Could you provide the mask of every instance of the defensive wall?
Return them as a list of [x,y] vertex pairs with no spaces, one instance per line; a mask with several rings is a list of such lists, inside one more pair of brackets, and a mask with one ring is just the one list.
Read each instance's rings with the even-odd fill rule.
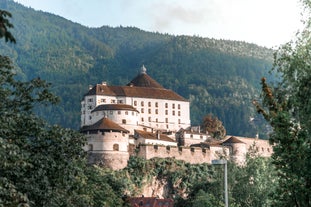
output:
[[221,157],[229,154],[229,149],[225,147],[220,146],[208,148],[190,147],[167,146],[159,145],[155,145],[145,144],[143,145],[139,145],[135,150],[135,154],[131,154],[147,159],[158,158],[174,158],[178,160],[182,160],[188,163],[194,164],[207,163],[211,163],[211,160],[215,159],[219,159]]

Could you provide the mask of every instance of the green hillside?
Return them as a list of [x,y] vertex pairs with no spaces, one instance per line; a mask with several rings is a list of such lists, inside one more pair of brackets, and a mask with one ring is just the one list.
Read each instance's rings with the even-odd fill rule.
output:
[[[269,76],[268,72],[272,62],[272,50],[244,42],[220,40],[191,36],[176,36],[164,34],[147,32],[131,27],[120,27],[114,28],[106,26],[98,28],[89,28],[72,22],[58,16],[28,8],[9,0],[0,1],[0,8],[11,12],[13,16],[12,22],[16,28],[11,31],[18,41],[16,45],[0,43],[0,53],[9,55],[16,65],[19,78],[27,80],[35,77],[39,77],[52,83],[52,89],[61,99],[61,103],[57,106],[38,109],[38,113],[46,117],[52,123],[56,123],[66,127],[78,129],[80,125],[80,102],[89,85],[105,81],[112,85],[124,85],[134,78],[142,64],[146,66],[148,74],[164,86],[175,91],[191,101],[191,119],[193,125],[198,125],[205,114],[212,113],[221,119],[229,134],[247,136],[255,136],[257,130],[264,129],[264,122],[257,117],[251,104],[251,100],[259,96],[260,78],[264,76]],[[250,122],[250,117],[255,117],[255,122]]]

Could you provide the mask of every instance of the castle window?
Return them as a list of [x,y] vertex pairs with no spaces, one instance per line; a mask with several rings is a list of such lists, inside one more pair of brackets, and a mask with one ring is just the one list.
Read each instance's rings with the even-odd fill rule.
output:
[[111,100],[111,103],[115,103],[115,100]]
[[158,150],[158,145],[154,145],[154,149],[157,150]]
[[175,111],[172,111],[172,115],[174,116],[175,115]]
[[203,135],[200,135],[200,138],[203,139]]
[[168,123],[168,118],[167,119],[166,117],[165,122]]
[[114,144],[113,147],[113,151],[119,151],[119,145],[118,144]]
[[151,102],[148,102],[148,107],[151,107]]
[[168,110],[165,110],[165,115],[168,115]]
[[155,107],[158,107],[158,102],[155,102]]
[[93,146],[94,145],[90,144],[88,146],[88,151],[93,151]]
[[128,111],[125,111],[125,115],[128,115]]
[[148,117],[148,121],[151,122],[151,117]]
[[181,114],[180,110],[179,112],[178,110],[178,116],[182,115]]
[[122,124],[126,124],[126,119],[122,119]]
[[137,101],[134,101],[134,106],[137,106]]
[[89,102],[93,102],[93,98],[89,98],[88,101]]
[[92,105],[89,105],[88,108],[90,110],[92,110],[93,106],[92,108]]
[[192,147],[191,150],[191,152],[195,152],[195,148]]
[[118,103],[122,104],[123,102],[123,100],[119,100]]
[[148,113],[151,114],[151,109],[148,109]]
[[142,100],[141,102],[141,106],[144,106],[144,102]]
[[155,114],[158,114],[158,109],[155,109]]
[[156,122],[158,122],[158,118],[156,118]]
[[165,108],[168,108],[168,103],[165,103]]
[[93,119],[92,118],[92,116],[89,116],[89,120]]
[[175,108],[175,104],[173,102],[172,107],[174,110]]
[[178,104],[178,109],[180,109],[180,104]]
[[190,137],[193,138],[193,134],[191,134]]
[[205,153],[206,153],[206,148],[202,148],[202,152]]
[[166,150],[169,151],[170,151],[171,147],[170,149],[170,146],[166,146]]
[[144,122],[144,118],[142,116],[141,121]]
[[106,103],[106,99],[101,99],[101,103]]
[[178,147],[178,151],[182,152],[182,147]]
[[181,120],[179,118],[178,120],[178,124],[181,124]]
[[144,113],[144,108],[141,108],[141,113]]
[[121,111],[118,111],[119,116],[121,113]]

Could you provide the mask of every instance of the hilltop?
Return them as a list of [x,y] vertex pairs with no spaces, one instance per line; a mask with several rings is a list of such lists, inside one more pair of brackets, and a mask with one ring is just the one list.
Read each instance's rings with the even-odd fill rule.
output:
[[[89,86],[104,81],[111,85],[125,85],[136,75],[140,67],[144,64],[153,78],[166,88],[172,89],[185,98],[191,100],[191,116],[192,124],[199,124],[205,114],[212,113],[221,119],[229,134],[244,136],[255,136],[257,130],[264,127],[263,121],[256,116],[251,100],[259,96],[260,80],[262,76],[270,76],[268,72],[272,64],[272,50],[249,43],[237,41],[219,40],[194,36],[176,36],[165,34],[146,32],[134,27],[115,27],[103,26],[99,28],[89,28],[65,19],[59,16],[25,7],[12,1],[7,0],[0,3],[0,8],[11,12],[13,16],[12,22],[16,28],[11,31],[18,41],[16,45],[0,43],[0,54],[9,55],[13,60],[17,70],[18,77],[26,81],[37,76],[46,80],[52,84],[52,89],[61,99],[60,105],[51,107],[38,109],[38,113],[47,118],[49,122],[76,129],[80,126],[80,101]],[[250,117],[255,117],[255,122],[250,122]]]

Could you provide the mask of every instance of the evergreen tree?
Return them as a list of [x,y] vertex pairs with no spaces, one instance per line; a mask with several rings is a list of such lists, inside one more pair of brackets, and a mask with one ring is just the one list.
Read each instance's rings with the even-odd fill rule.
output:
[[[83,193],[84,181],[88,178],[83,174],[84,158],[84,154],[82,147],[85,142],[84,137],[72,130],[62,128],[58,126],[51,126],[34,114],[33,109],[39,105],[43,104],[56,103],[58,99],[49,90],[49,84],[39,78],[34,79],[28,82],[19,81],[14,78],[15,72],[10,59],[5,56],[0,56],[0,127],[0,206],[86,206],[89,202],[88,197]],[[11,16],[9,12],[0,10],[0,38],[4,37],[6,41],[15,42],[15,39],[8,29],[12,27],[7,17]]]

